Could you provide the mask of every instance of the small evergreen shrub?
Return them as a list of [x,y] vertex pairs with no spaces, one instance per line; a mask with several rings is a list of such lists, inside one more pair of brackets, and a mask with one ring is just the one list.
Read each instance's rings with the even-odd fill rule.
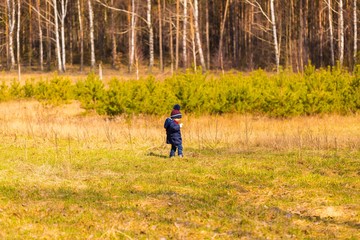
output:
[[24,89],[26,86],[26,90],[23,91],[27,94],[33,96],[38,100],[57,105],[60,104],[69,102],[73,98],[73,87],[71,82],[68,78],[64,78],[56,76],[49,81],[40,80],[34,84],[34,86],[30,83],[24,84]]
[[355,69],[354,73],[349,73],[338,67],[323,69],[317,69],[309,64],[303,74],[297,74],[287,70],[282,70],[277,74],[269,74],[262,70],[254,71],[250,73],[240,73],[236,74],[230,73],[219,76],[212,76],[205,74],[189,72],[172,76],[160,81],[151,76],[137,80],[121,80],[114,78],[105,85],[95,74],[89,74],[85,80],[81,80],[74,84],[67,78],[55,76],[49,81],[36,81],[32,79],[28,81],[22,86],[15,80],[8,86],[3,81],[0,87],[0,101],[23,98],[33,98],[55,104],[65,103],[74,99],[80,101],[83,108],[90,111],[95,111],[99,114],[114,116],[122,114],[137,114],[168,115],[175,103],[180,104],[183,112],[197,114],[222,114],[226,113],[253,114],[258,114],[276,117],[286,117],[321,114],[349,114],[358,112],[360,108],[360,65]]
[[87,110],[94,110],[98,112],[100,114],[106,114],[106,107],[105,103],[106,93],[105,88],[103,83],[99,78],[99,77],[94,74],[90,74],[85,80],[86,81],[81,81],[77,82],[74,91],[75,99],[80,101],[83,108]]
[[11,96],[9,92],[9,88],[8,87],[4,81],[3,80],[0,86],[0,100],[1,102],[9,100]]

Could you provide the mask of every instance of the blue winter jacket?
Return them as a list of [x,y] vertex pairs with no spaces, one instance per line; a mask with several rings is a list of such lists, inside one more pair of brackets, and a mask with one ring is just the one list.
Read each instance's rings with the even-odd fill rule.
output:
[[167,144],[178,145],[182,144],[182,140],[180,128],[180,125],[170,118],[168,118],[165,120],[164,127],[166,130],[167,137],[166,142]]

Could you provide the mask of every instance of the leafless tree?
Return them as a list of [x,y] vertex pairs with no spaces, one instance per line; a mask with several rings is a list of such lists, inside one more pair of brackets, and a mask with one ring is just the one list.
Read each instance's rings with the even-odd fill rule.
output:
[[78,5],[78,13],[79,29],[80,53],[80,71],[83,71],[84,59],[84,36],[83,21],[82,0],[79,0],[77,1]]
[[331,65],[333,66],[335,65],[335,61],[334,44],[333,21],[332,16],[333,8],[332,10],[331,0],[325,0],[326,4],[327,2],[328,9],[328,13],[329,31],[330,44],[331,60]]
[[43,66],[44,60],[43,61],[44,57],[43,42],[42,22],[42,18],[40,6],[40,0],[36,0],[36,8],[38,19],[37,17],[38,22],[39,40],[39,58],[40,70],[42,71],[44,70]]
[[149,56],[149,72],[151,72],[154,64],[154,42],[153,29],[151,15],[152,17],[151,11],[152,9],[151,0],[147,0],[147,21],[149,32]]
[[15,61],[14,48],[14,32],[16,20],[15,19],[16,10],[15,1],[13,0],[7,0],[7,7],[9,32],[8,35],[8,42],[10,58],[11,62],[10,69],[13,69],[16,63]]
[[135,8],[136,10],[135,4],[135,0],[131,0],[131,20],[130,27],[131,31],[130,40],[130,45],[129,52],[130,50],[129,59],[129,72],[132,72],[132,67],[134,63],[135,51],[136,32],[136,23]]
[[65,39],[65,20],[67,13],[68,0],[61,0],[61,10],[59,18],[60,16],[61,32],[61,43],[62,61],[62,71],[66,71],[66,53],[65,44],[66,46]]
[[90,36],[91,55],[91,68],[94,69],[95,65],[95,51],[94,34],[94,15],[93,11],[92,4],[91,0],[88,0],[89,18]]
[[222,71],[224,71],[223,60],[223,38],[225,26],[226,21],[227,17],[228,8],[229,4],[229,0],[226,0],[226,2],[224,14],[221,25],[220,32],[219,49],[219,60]]
[[199,19],[198,14],[199,16],[198,4],[198,0],[194,0],[194,4],[193,8],[194,14],[194,23],[196,39],[196,42],[199,53],[200,61],[202,68],[202,72],[206,71],[206,67],[205,60],[203,52],[202,43],[200,35],[199,24]]
[[55,30],[54,28],[56,39],[56,50],[58,65],[58,71],[60,72],[64,72],[62,61],[61,50],[60,43],[59,28],[58,17],[57,1],[55,0],[53,0],[54,19],[55,23]]
[[21,78],[21,66],[20,49],[20,38],[21,20],[21,0],[18,0],[17,3],[17,39],[17,57],[18,75],[18,79],[20,82]]
[[277,30],[275,13],[274,0],[270,0],[270,17],[269,15],[263,8],[260,3],[256,0],[244,0],[248,3],[253,6],[257,8],[267,20],[270,23],[272,28],[273,44],[275,56],[276,66],[277,71],[279,71],[280,63],[280,52],[278,42]]
[[357,0],[354,0],[353,3],[353,20],[354,36],[354,50],[353,59],[355,66],[357,62],[357,33],[358,35],[357,30]]
[[187,0],[183,0],[183,64],[185,69],[187,66],[187,25],[188,15],[187,10],[188,8],[187,4]]
[[339,62],[342,67],[344,60],[344,24],[343,7],[343,0],[339,0],[338,2],[339,8],[339,16],[338,21],[339,21],[338,25],[339,29]]

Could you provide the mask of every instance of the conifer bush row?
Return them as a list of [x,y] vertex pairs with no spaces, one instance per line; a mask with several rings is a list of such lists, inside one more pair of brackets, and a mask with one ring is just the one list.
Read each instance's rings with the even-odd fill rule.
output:
[[138,80],[129,80],[125,81],[114,78],[105,85],[96,75],[91,74],[85,79],[74,84],[68,77],[55,76],[47,81],[30,79],[22,86],[15,80],[9,86],[3,82],[0,86],[0,101],[31,98],[53,104],[60,104],[75,100],[80,101],[84,109],[95,111],[100,114],[112,116],[123,114],[147,114],[160,115],[167,114],[175,102],[182,105],[182,111],[189,113],[200,114],[244,113],[259,114],[277,117],[287,117],[303,115],[328,114],[334,113],[339,114],[348,114],[358,112],[360,108],[360,66],[352,74],[338,68],[317,70],[309,65],[303,74],[298,74],[283,70],[280,74],[270,74],[260,70],[249,73],[227,74],[219,76],[204,75],[199,73],[190,73],[178,74],[161,81],[157,80],[152,76]]

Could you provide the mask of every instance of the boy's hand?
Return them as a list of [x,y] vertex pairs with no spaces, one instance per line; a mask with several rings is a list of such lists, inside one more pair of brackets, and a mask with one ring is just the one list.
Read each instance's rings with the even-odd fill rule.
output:
[[181,129],[182,128],[183,124],[184,123],[180,123],[179,125]]

